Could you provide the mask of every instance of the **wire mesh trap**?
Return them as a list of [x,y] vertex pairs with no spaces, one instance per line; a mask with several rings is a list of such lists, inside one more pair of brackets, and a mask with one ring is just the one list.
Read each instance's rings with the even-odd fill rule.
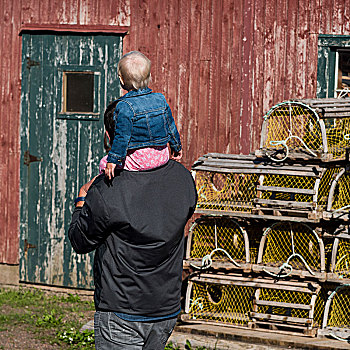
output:
[[349,307],[350,303],[350,284],[339,285],[329,296],[325,308],[323,321],[322,328],[318,332],[319,335],[329,336],[338,340],[346,342],[350,342],[350,311]]
[[338,280],[344,282],[350,282],[350,236],[348,239],[335,237],[334,241],[332,254],[331,271],[329,275],[329,279]]
[[345,99],[333,98],[325,99],[316,99],[298,100],[298,101],[307,105],[312,109],[316,110],[321,122],[323,121],[326,130],[327,150],[330,160],[339,159],[345,159],[347,156],[347,150],[350,145],[350,140],[349,136],[350,132],[350,103],[349,99]]
[[262,271],[266,274],[276,278],[284,278],[294,275],[314,278],[325,279],[325,254],[323,241],[311,227],[304,223],[276,222],[266,229],[261,239],[257,263],[253,268],[256,271]]
[[189,265],[198,269],[206,269],[212,266],[218,268],[243,268],[250,261],[249,240],[246,232],[236,221],[231,218],[205,216],[196,220],[189,230],[188,243],[186,253],[186,260]]
[[245,286],[239,281],[220,280],[218,276],[210,276],[203,279],[194,277],[189,281],[186,298],[185,315],[182,315],[182,321],[217,323],[228,325],[247,326],[249,321],[249,312],[252,311],[252,302],[255,289],[250,286]]
[[229,211],[250,212],[253,207],[252,201],[256,196],[256,184],[258,180],[258,175],[254,174],[220,173],[216,172],[198,171],[196,174],[196,183],[198,195],[198,207],[204,209]]
[[289,284],[277,284],[273,285],[269,288],[258,288],[255,293],[255,297],[253,307],[251,327],[256,328],[256,327],[289,332],[298,332],[303,334],[312,336],[316,335],[316,328],[314,322],[314,315],[316,302],[318,294],[321,288],[318,284],[290,282]]
[[348,173],[346,168],[343,168],[338,171],[337,175],[332,182],[331,187],[329,193],[327,204],[327,208],[328,216],[325,218],[332,219],[341,219],[348,220],[349,216],[350,204],[350,174]]
[[[192,168],[195,177],[198,194],[197,213],[216,215],[229,215],[233,217],[242,217],[263,218],[267,218],[275,216],[287,216],[290,221],[318,221],[322,215],[317,212],[322,208],[326,208],[330,179],[334,172],[333,168],[327,169],[313,164],[277,164],[253,156],[231,155],[213,153],[201,156]],[[320,199],[320,204],[318,207],[318,199]],[[325,175],[325,181],[321,180]]]
[[256,154],[263,154],[268,157],[277,162],[283,161],[289,157],[315,159],[319,158],[325,161],[345,158],[347,149],[350,145],[350,104],[347,100],[331,99],[315,99],[313,100],[303,100],[285,101],[274,106],[268,111],[264,117],[261,136],[260,149]]
[[266,156],[273,160],[278,162],[283,161],[289,157],[291,152],[301,152],[312,157],[317,157],[324,153],[327,153],[327,143],[324,123],[320,119],[316,111],[302,102],[286,101],[273,106],[264,117],[260,147],[264,152]]

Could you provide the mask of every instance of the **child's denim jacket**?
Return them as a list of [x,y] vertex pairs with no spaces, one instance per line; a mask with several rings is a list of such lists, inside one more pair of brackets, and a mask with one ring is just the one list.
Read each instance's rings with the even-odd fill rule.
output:
[[127,150],[155,146],[165,146],[169,142],[171,149],[176,152],[181,151],[181,146],[180,137],[177,129],[169,106],[164,96],[160,93],[152,93],[152,89],[146,88],[145,89],[129,92],[120,98],[114,113],[115,129],[115,134],[111,150],[108,155],[107,161],[118,165],[122,165],[127,153]]

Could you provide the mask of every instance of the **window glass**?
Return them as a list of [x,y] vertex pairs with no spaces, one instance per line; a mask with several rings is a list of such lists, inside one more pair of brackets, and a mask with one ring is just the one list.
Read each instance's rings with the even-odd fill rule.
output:
[[337,51],[337,58],[336,79],[336,95],[339,97],[348,97],[350,92],[350,51],[341,50],[343,51]]
[[63,112],[94,112],[94,72],[64,72],[63,85],[64,83],[64,101],[63,106],[64,110]]

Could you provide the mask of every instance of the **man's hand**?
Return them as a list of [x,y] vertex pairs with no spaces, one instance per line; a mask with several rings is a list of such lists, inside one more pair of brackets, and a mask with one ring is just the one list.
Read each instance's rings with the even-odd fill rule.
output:
[[[78,197],[84,197],[86,196],[89,189],[92,183],[93,183],[97,176],[94,176],[90,181],[85,184],[80,188]],[[76,207],[82,207],[84,205],[84,201],[80,201],[76,203]]]
[[114,177],[114,173],[116,166],[116,164],[112,163],[107,163],[107,165],[105,169],[105,174],[109,179],[110,180]]
[[174,160],[178,161],[182,158],[183,154],[182,149],[178,152],[174,152],[176,151],[171,150],[171,158]]

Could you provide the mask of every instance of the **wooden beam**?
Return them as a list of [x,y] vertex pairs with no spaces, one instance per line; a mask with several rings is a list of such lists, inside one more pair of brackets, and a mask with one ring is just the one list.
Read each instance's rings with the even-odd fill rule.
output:
[[311,310],[312,306],[310,305],[301,304],[291,303],[280,302],[272,301],[260,300],[256,300],[255,303],[260,306],[269,306],[286,308],[290,308],[306,310]]
[[262,186],[258,185],[257,188],[257,190],[274,192],[293,193],[300,194],[313,195],[317,192],[316,191],[312,189],[294,188],[281,187],[271,186]]

